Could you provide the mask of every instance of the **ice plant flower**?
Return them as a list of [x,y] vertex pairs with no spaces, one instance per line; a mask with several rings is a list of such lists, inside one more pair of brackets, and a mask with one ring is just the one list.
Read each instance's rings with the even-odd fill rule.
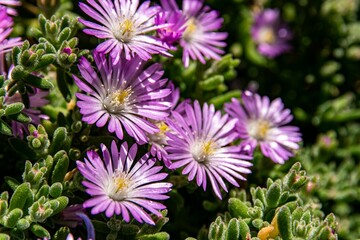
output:
[[243,146],[251,146],[253,150],[258,144],[263,154],[271,159],[276,163],[282,164],[287,160],[294,155],[293,151],[299,148],[298,142],[302,140],[298,127],[287,125],[293,118],[289,109],[284,109],[284,105],[280,98],[278,98],[271,102],[267,96],[262,97],[257,94],[246,91],[242,94],[242,105],[238,99],[233,98],[231,103],[225,103],[225,111],[232,117],[239,120],[235,129],[238,131],[240,138],[245,139],[241,142]]
[[[170,47],[171,50],[176,50],[175,43],[179,41],[181,39],[182,35],[186,28],[186,18],[182,13],[180,10],[175,10],[173,11],[162,11],[157,14],[155,18],[155,24],[158,25],[169,24],[169,26],[167,27],[158,29],[157,32],[159,39]],[[168,4],[167,2],[164,4]]]
[[224,179],[235,186],[239,186],[237,179],[246,180],[242,174],[252,173],[249,168],[252,166],[251,157],[241,154],[239,146],[230,145],[233,141],[237,139],[238,135],[234,130],[237,119],[229,119],[227,114],[222,116],[220,111],[215,111],[214,105],[205,103],[202,108],[197,100],[193,105],[189,104],[185,106],[186,115],[173,111],[173,120],[169,119],[168,123],[173,132],[168,133],[169,140],[166,148],[168,155],[168,159],[172,162],[170,169],[177,169],[183,167],[182,174],[187,175],[190,182],[195,178],[198,186],[202,186],[205,191],[209,178],[213,190],[218,198],[222,198],[220,187],[228,192]]
[[[154,121],[154,124],[158,127],[159,131],[153,134],[148,134],[149,141],[150,147],[151,145],[150,151],[151,155],[155,157],[157,157],[158,160],[162,160],[167,167],[169,167],[170,163],[167,158],[167,153],[164,148],[167,144],[167,140],[168,138],[166,134],[170,129],[167,125],[166,123],[166,119],[165,119],[161,121]],[[171,102],[171,110],[173,110],[177,108],[178,102],[180,98],[180,90],[179,88],[175,88],[175,86],[172,82],[168,82],[167,87],[172,90],[170,91],[173,92],[164,99],[170,102]]]
[[20,37],[15,38],[7,39],[8,37],[11,33],[13,29],[12,28],[13,24],[13,19],[9,16],[7,12],[7,8],[1,5],[0,6],[0,74],[6,75],[5,66],[5,53],[10,52],[14,46],[17,46],[22,44],[21,39]]
[[17,13],[16,9],[10,8],[16,6],[20,6],[21,4],[20,0],[0,0],[0,7],[1,5],[4,6],[11,6],[11,7],[7,7],[7,13],[11,15],[16,15]]
[[78,20],[87,27],[84,31],[87,34],[106,40],[97,46],[96,50],[100,52],[109,53],[114,59],[115,64],[119,61],[122,54],[124,54],[126,59],[128,60],[137,56],[144,60],[149,60],[152,54],[161,54],[167,56],[172,56],[167,52],[168,48],[160,40],[150,35],[149,32],[168,26],[166,25],[155,25],[154,20],[157,13],[161,10],[160,6],[150,6],[150,1],[145,1],[139,7],[139,0],[111,0],[103,1],[87,0],[87,4],[83,3],[79,3],[80,8],[88,15],[100,24],[82,19]]
[[155,166],[156,160],[149,157],[149,152],[139,159],[135,159],[137,152],[137,144],[133,144],[129,150],[127,142],[122,143],[119,149],[113,140],[110,151],[104,144],[101,144],[102,159],[96,151],[92,150],[87,151],[87,157],[83,161],[77,161],[77,166],[80,172],[86,179],[82,183],[86,188],[86,192],[93,197],[82,204],[86,208],[91,208],[91,214],[98,214],[103,212],[109,218],[116,214],[121,215],[126,222],[130,221],[131,215],[140,223],[144,222],[153,225],[155,224],[148,212],[155,214],[157,216],[161,217],[161,213],[158,211],[167,208],[162,204],[157,201],[169,198],[165,194],[171,191],[172,183],[160,182],[167,177],[167,173],[161,173],[162,166]]
[[73,75],[76,84],[84,93],[76,93],[78,99],[77,106],[80,108],[80,112],[83,116],[82,120],[90,124],[96,124],[97,127],[103,127],[108,123],[108,131],[111,133],[115,132],[119,140],[124,138],[123,129],[140,144],[146,143],[148,140],[146,134],[152,134],[160,130],[152,123],[148,120],[162,120],[168,116],[171,103],[164,98],[171,94],[170,89],[164,87],[168,79],[162,79],[163,72],[160,68],[160,64],[154,64],[146,68],[144,66],[145,63],[138,56],[128,61],[123,58],[114,64],[111,57],[107,59],[103,53],[97,53],[95,50],[94,55],[95,62],[100,74],[98,75],[92,67],[89,61],[85,58],[80,59],[79,69],[84,81]]
[[292,35],[289,29],[282,21],[280,17],[280,13],[278,9],[266,9],[256,14],[254,18],[254,22],[251,28],[251,35],[257,46],[259,53],[269,58],[273,58],[281,54],[290,50],[292,48],[288,41],[292,39]]
[[[190,59],[197,60],[204,64],[206,62],[205,58],[219,60],[224,51],[219,48],[226,46],[225,40],[227,37],[227,33],[221,32],[216,32],[222,27],[223,20],[216,11],[212,10],[207,6],[203,6],[203,0],[184,0],[182,6],[182,13],[186,20],[185,25],[185,29],[182,34],[179,44],[183,49],[183,54],[182,59],[185,67],[189,66]],[[175,0],[160,0],[165,12],[173,12],[173,15],[180,11],[180,10]],[[175,29],[181,29],[179,26]]]

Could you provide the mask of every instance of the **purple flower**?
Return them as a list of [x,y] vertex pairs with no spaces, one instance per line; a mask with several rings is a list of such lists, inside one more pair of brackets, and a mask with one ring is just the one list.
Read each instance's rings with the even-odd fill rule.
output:
[[162,54],[166,56],[172,56],[167,52],[168,48],[160,41],[152,36],[145,34],[167,26],[161,25],[156,26],[154,23],[154,16],[162,9],[158,6],[150,6],[150,1],[145,1],[139,7],[139,0],[113,0],[101,1],[101,5],[94,0],[87,0],[89,5],[83,3],[79,3],[80,8],[88,15],[95,20],[101,24],[99,24],[82,19],[78,20],[87,27],[83,32],[101,39],[107,39],[95,49],[100,52],[110,53],[116,64],[120,59],[122,54],[125,54],[125,58],[128,60],[137,56],[144,60],[151,59],[151,54]]
[[140,58],[136,57],[128,61],[124,59],[120,59],[115,65],[110,57],[108,60],[103,53],[97,53],[95,50],[94,55],[95,62],[100,74],[96,73],[89,62],[84,58],[80,59],[79,69],[84,81],[73,75],[75,82],[81,90],[85,91],[85,93],[77,93],[78,100],[77,105],[80,109],[80,112],[83,116],[82,120],[90,124],[96,123],[96,127],[103,127],[108,121],[108,131],[111,133],[115,132],[119,140],[124,138],[123,129],[140,144],[148,142],[146,134],[152,134],[159,131],[157,127],[148,120],[162,120],[168,116],[171,103],[163,99],[171,93],[171,90],[164,87],[168,79],[161,79],[163,72],[160,68],[160,64],[154,64],[146,68]]
[[7,8],[1,5],[0,6],[0,74],[6,75],[5,64],[5,53],[10,52],[14,46],[17,46],[22,44],[21,38],[17,38],[7,39],[7,38],[11,33],[13,29],[12,28],[13,24],[13,19],[9,16],[7,12]]
[[[150,152],[152,156],[157,157],[158,160],[163,160],[164,164],[168,167],[170,166],[170,161],[168,161],[167,157],[167,153],[164,147],[167,146],[167,142],[168,138],[165,134],[171,129],[167,126],[166,122],[166,118],[162,121],[153,121],[154,124],[158,127],[159,131],[152,134],[148,134],[149,142],[150,146],[151,144]],[[168,95],[164,100],[171,102],[171,110],[172,110],[176,109],[180,96],[180,89],[175,87],[173,83],[169,82],[167,85],[168,88],[171,89],[172,94]]]
[[[189,66],[190,59],[197,60],[204,64],[206,62],[204,58],[209,58],[217,60],[221,58],[221,56],[219,56],[225,52],[218,48],[226,46],[225,40],[227,36],[227,33],[221,32],[215,32],[222,27],[223,20],[216,11],[212,10],[207,6],[203,6],[203,0],[184,0],[182,6],[182,13],[186,20],[185,25],[186,29],[183,32],[180,41],[180,45],[183,49],[183,55],[182,59],[185,67]],[[180,11],[179,8],[174,0],[160,0],[165,12],[172,12],[175,14]],[[182,29],[178,25],[175,29]]]
[[[50,92],[34,88],[32,92],[28,91],[29,99],[29,108],[25,108],[21,111],[32,119],[30,123],[37,125],[41,123],[41,119],[50,119],[47,115],[41,113],[41,112],[38,108],[45,106],[49,102],[46,98]],[[22,138],[24,137],[24,134],[29,134],[28,125],[24,123],[18,122],[13,120],[11,123],[13,132],[13,135]],[[17,102],[22,102],[22,99],[20,93],[16,92],[14,95],[5,97],[5,104],[9,104]]]
[[168,45],[172,50],[176,50],[177,49],[173,45],[181,39],[182,35],[186,28],[186,18],[179,9],[174,11],[162,11],[157,14],[155,20],[155,24],[158,25],[169,24],[169,26],[164,28],[161,28],[157,30],[158,37],[159,37],[161,41]]
[[86,215],[85,210],[82,205],[78,204],[74,204],[64,209],[61,213],[61,218],[56,222],[59,224],[67,226],[74,228],[80,225],[84,222],[86,227],[87,233],[87,239],[93,239],[95,240],[95,230],[93,225],[89,217]]
[[159,211],[167,207],[156,201],[167,199],[166,193],[170,192],[172,183],[159,182],[167,177],[167,173],[161,173],[162,166],[155,166],[156,160],[149,157],[148,153],[138,160],[135,160],[138,145],[134,144],[128,150],[128,145],[126,141],[118,148],[113,140],[111,147],[111,153],[104,144],[101,144],[101,148],[103,160],[94,150],[87,151],[87,158],[84,158],[85,162],[77,161],[77,166],[80,172],[86,179],[83,184],[86,188],[86,192],[94,197],[84,202],[83,207],[91,208],[91,214],[98,214],[102,212],[109,218],[116,214],[121,215],[126,222],[129,222],[131,214],[139,223],[155,224],[148,212],[155,214],[157,216],[162,217]]
[[[18,0],[0,0],[0,8],[1,6],[1,5],[10,6],[20,6],[21,4],[22,3]],[[11,15],[17,15],[17,11],[15,9],[11,8],[8,7],[7,9],[7,13]]]
[[285,52],[289,51],[292,47],[287,42],[292,39],[292,35],[289,29],[285,24],[281,22],[279,10],[275,9],[266,9],[256,15],[251,30],[251,34],[253,39],[257,45],[258,50],[261,54],[270,58],[273,58]]
[[223,117],[220,111],[215,111],[214,105],[209,105],[205,103],[202,108],[197,100],[193,105],[187,104],[185,107],[186,116],[175,111],[173,115],[174,120],[169,120],[169,125],[174,133],[168,133],[168,147],[164,148],[168,151],[168,158],[172,163],[170,167],[172,169],[183,167],[182,174],[188,174],[189,182],[196,178],[197,186],[202,186],[205,191],[207,184],[207,179],[209,179],[216,196],[221,199],[222,197],[220,190],[221,188],[228,192],[224,179],[238,187],[237,179],[246,180],[241,174],[247,174],[252,172],[248,168],[253,165],[249,161],[251,157],[241,154],[239,146],[234,146],[230,145],[238,136],[234,129],[237,119],[230,119],[226,113]]
[[247,146],[253,150],[258,144],[263,154],[271,159],[276,163],[282,164],[287,160],[294,155],[292,151],[299,148],[298,142],[302,140],[298,127],[286,125],[293,119],[289,109],[284,109],[284,105],[279,97],[271,102],[267,96],[261,97],[246,90],[242,95],[243,106],[238,99],[232,99],[232,103],[225,103],[225,110],[230,116],[239,120],[236,126],[236,129],[243,140],[242,146]]

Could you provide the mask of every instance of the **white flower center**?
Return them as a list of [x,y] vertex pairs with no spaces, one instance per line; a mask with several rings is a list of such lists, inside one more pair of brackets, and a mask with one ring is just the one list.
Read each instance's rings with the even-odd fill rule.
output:
[[149,135],[150,143],[155,143],[161,145],[163,148],[166,144],[167,146],[167,139],[166,132],[167,132],[171,129],[165,124],[166,123],[162,121],[159,121],[155,122],[155,124],[159,129],[159,132],[154,133]]
[[274,32],[273,28],[269,27],[265,27],[261,29],[260,28],[259,35],[259,42],[262,43],[266,43],[271,44],[275,42],[276,40],[276,36]]
[[211,156],[215,153],[217,146],[217,145],[214,141],[210,140],[208,141],[198,141],[194,143],[191,147],[190,151],[194,159],[199,163],[206,162],[209,158]]
[[131,183],[126,173],[122,172],[116,171],[115,172],[112,178],[109,182],[107,190],[107,195],[112,199],[116,201],[121,201],[127,198],[127,194],[128,194]]
[[125,109],[129,106],[130,102],[130,98],[133,93],[131,87],[129,87],[125,89],[120,88],[120,89],[110,93],[106,97],[103,102],[104,108],[110,112],[111,113],[118,113]]
[[118,40],[124,43],[129,43],[132,38],[134,34],[135,30],[134,22],[130,19],[126,18],[120,20],[118,25],[117,26],[113,31],[114,37]]
[[193,18],[191,18],[186,22],[186,26],[187,26],[183,34],[183,39],[186,41],[188,41],[192,39],[195,32],[198,28],[197,24],[196,23],[196,19],[192,17]]
[[247,129],[250,136],[258,140],[264,140],[268,136],[268,132],[271,127],[271,125],[268,121],[264,120],[255,120],[248,123],[248,129]]

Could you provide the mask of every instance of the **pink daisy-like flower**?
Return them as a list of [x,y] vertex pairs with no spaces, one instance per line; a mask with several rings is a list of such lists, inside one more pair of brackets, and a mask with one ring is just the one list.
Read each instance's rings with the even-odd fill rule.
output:
[[83,116],[82,120],[90,124],[96,124],[97,127],[104,127],[108,122],[108,129],[112,134],[114,131],[119,139],[123,139],[124,136],[123,129],[140,144],[148,142],[147,134],[152,134],[160,130],[152,123],[148,120],[162,120],[168,116],[171,103],[165,99],[171,93],[170,89],[164,87],[168,79],[161,79],[163,73],[158,63],[145,68],[145,63],[140,58],[136,57],[129,61],[122,59],[115,64],[111,61],[112,58],[107,59],[103,53],[97,53],[95,50],[94,55],[95,62],[100,74],[96,73],[86,58],[81,58],[78,66],[84,81],[73,75],[76,84],[84,93],[77,93],[78,100],[77,105],[80,109],[80,112]]
[[281,54],[290,50],[292,48],[288,41],[292,39],[292,34],[287,26],[282,22],[280,17],[280,13],[278,9],[266,9],[258,13],[254,18],[254,22],[251,29],[251,35],[254,41],[256,42],[259,53],[270,58],[273,58]]
[[225,103],[225,111],[232,117],[239,120],[235,129],[238,131],[240,138],[245,140],[241,142],[243,146],[250,146],[253,150],[258,144],[263,154],[271,159],[276,163],[282,164],[287,160],[294,155],[292,151],[299,148],[298,142],[302,140],[298,127],[287,125],[293,118],[289,109],[284,109],[284,105],[279,97],[271,102],[267,96],[262,97],[257,94],[254,94],[246,90],[242,95],[243,106],[238,99],[233,98],[231,103]]
[[14,46],[18,46],[22,44],[21,38],[19,37],[17,38],[7,39],[13,30],[12,27],[14,23],[12,18],[8,15],[6,7],[0,5],[0,74],[6,75],[5,64],[5,53],[10,52]]
[[[150,152],[152,156],[157,157],[158,160],[162,160],[167,167],[169,167],[170,163],[167,158],[167,153],[163,147],[167,146],[167,142],[168,136],[167,138],[166,133],[170,130],[166,123],[166,119],[165,119],[161,121],[156,121],[152,122],[159,128],[159,131],[153,134],[148,134],[149,141],[148,141],[151,147]],[[165,100],[171,102],[171,106],[172,105],[170,110],[174,110],[176,107],[180,98],[180,89],[175,87],[173,83],[169,82],[167,85],[168,88],[171,89],[172,94],[171,94],[165,98]]]
[[[0,7],[1,5],[14,7],[15,6],[20,6],[21,4],[22,3],[18,0],[0,0]],[[17,11],[15,9],[8,7],[7,8],[7,13],[11,15],[17,15]]]
[[82,19],[78,20],[87,27],[83,32],[101,39],[106,39],[104,42],[97,46],[96,50],[100,52],[110,53],[116,64],[120,59],[122,54],[125,54],[125,58],[129,60],[137,55],[144,60],[151,59],[151,54],[161,54],[167,56],[172,56],[167,52],[168,48],[159,40],[154,37],[146,34],[150,32],[168,26],[166,25],[154,25],[154,16],[162,9],[158,6],[150,6],[150,1],[145,1],[139,7],[139,0],[111,0],[103,1],[87,0],[88,4],[83,3],[79,3],[80,8],[88,15],[101,24],[99,24]]
[[169,126],[173,132],[168,133],[169,140],[166,149],[168,153],[168,158],[172,163],[169,168],[174,169],[183,167],[182,174],[188,174],[189,182],[196,178],[197,186],[202,186],[205,191],[206,189],[208,178],[216,195],[220,200],[222,197],[220,189],[221,188],[228,192],[224,179],[235,186],[240,187],[236,179],[246,180],[241,174],[249,174],[252,163],[248,161],[252,158],[240,153],[240,147],[231,145],[232,142],[238,138],[238,134],[234,130],[237,119],[229,119],[227,114],[222,116],[220,111],[215,111],[214,105],[209,105],[205,103],[202,108],[197,100],[193,105],[187,104],[185,107],[186,116],[173,111],[173,120],[168,120]]
[[[212,10],[207,6],[203,6],[203,0],[184,0],[182,6],[182,14],[186,19],[185,26],[186,28],[183,32],[180,41],[180,45],[183,49],[183,55],[182,59],[185,67],[189,66],[190,59],[197,60],[204,64],[206,58],[218,60],[224,52],[224,51],[219,48],[226,46],[225,40],[228,34],[223,32],[215,32],[222,27],[223,20],[216,11]],[[180,11],[178,6],[175,0],[160,0],[165,12],[173,12],[175,13]],[[177,29],[182,29],[178,27]]]
[[86,192],[94,197],[82,203],[85,208],[91,208],[91,214],[98,214],[103,212],[109,218],[116,214],[121,215],[126,222],[129,222],[131,214],[140,224],[144,222],[153,225],[155,224],[147,211],[161,217],[159,210],[167,208],[157,201],[169,198],[165,194],[171,191],[172,183],[160,182],[166,178],[168,174],[160,172],[162,166],[155,166],[156,160],[149,157],[148,153],[138,160],[135,159],[137,151],[137,145],[135,144],[128,149],[128,145],[125,141],[118,150],[115,141],[113,141],[111,147],[111,153],[104,144],[101,144],[102,158],[93,150],[88,150],[85,162],[77,161],[77,166],[80,172],[86,179],[83,184],[86,188]]

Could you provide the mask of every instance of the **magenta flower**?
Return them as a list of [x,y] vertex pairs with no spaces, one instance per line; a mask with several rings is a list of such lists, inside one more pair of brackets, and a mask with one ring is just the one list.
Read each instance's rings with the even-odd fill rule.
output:
[[104,127],[108,122],[108,131],[111,133],[115,132],[119,140],[124,138],[123,129],[140,144],[148,142],[147,134],[152,134],[159,131],[157,127],[148,120],[156,121],[161,120],[168,116],[171,103],[165,99],[172,91],[164,87],[168,79],[161,79],[163,72],[160,68],[160,64],[154,64],[146,68],[144,67],[145,63],[140,58],[136,57],[129,61],[122,59],[115,64],[111,60],[111,58],[107,59],[103,53],[97,53],[95,50],[94,55],[95,62],[99,72],[99,76],[94,70],[89,62],[84,58],[80,59],[79,69],[84,81],[73,75],[76,84],[84,93],[77,93],[78,100],[77,105],[80,109],[80,112],[83,116],[82,120],[90,124],[96,124],[97,127]]
[[160,25],[156,26],[154,23],[154,16],[162,9],[158,6],[150,6],[150,1],[145,1],[139,7],[139,0],[113,0],[101,1],[101,5],[94,0],[87,0],[88,4],[83,3],[79,3],[80,8],[88,15],[95,20],[101,24],[99,24],[82,19],[78,20],[87,27],[83,32],[101,39],[106,39],[104,42],[97,46],[96,50],[100,52],[110,53],[116,64],[120,59],[122,54],[125,54],[125,58],[129,60],[137,55],[144,60],[150,60],[152,54],[161,54],[167,56],[172,56],[167,51],[168,49],[161,41],[147,34],[150,32],[168,26],[166,25]]
[[187,22],[186,18],[179,9],[174,11],[162,11],[157,14],[155,18],[155,24],[157,25],[161,25],[168,24],[169,26],[167,27],[158,29],[157,32],[159,39],[170,47],[171,50],[175,50],[177,49],[173,45],[180,40],[186,28],[186,22]]
[[0,8],[1,6],[1,5],[6,6],[11,6],[11,7],[7,7],[7,13],[11,15],[17,15],[17,11],[15,9],[11,8],[12,7],[16,6],[20,6],[21,4],[20,0],[0,0]]
[[[221,58],[220,55],[225,52],[219,48],[226,46],[224,41],[227,37],[227,33],[221,32],[216,32],[222,27],[223,20],[216,11],[212,10],[207,6],[203,6],[203,0],[184,0],[182,6],[182,13],[186,20],[185,25],[186,29],[183,32],[180,41],[180,45],[183,49],[183,55],[182,59],[185,67],[189,66],[190,59],[197,60],[204,64],[206,62],[204,58],[208,58],[217,60]],[[165,12],[172,12],[175,14],[180,11],[178,6],[174,0],[160,0]],[[175,29],[183,29],[177,25]]]
[[160,182],[167,177],[167,173],[160,173],[162,166],[155,166],[156,160],[149,157],[148,153],[146,154],[137,161],[135,158],[137,153],[137,145],[135,144],[128,149],[128,145],[125,141],[118,150],[115,141],[113,141],[111,147],[111,153],[104,144],[101,144],[102,158],[93,150],[87,151],[87,158],[84,159],[85,162],[77,161],[77,166],[80,172],[86,179],[83,184],[86,188],[86,192],[94,198],[85,201],[83,205],[86,208],[91,208],[91,214],[98,214],[103,212],[109,218],[116,214],[121,215],[126,222],[130,222],[130,216],[133,216],[140,223],[144,222],[153,225],[155,224],[148,212],[155,214],[157,216],[161,217],[159,210],[167,208],[157,201],[169,198],[165,194],[171,190],[172,183]]
[[12,18],[8,15],[7,10],[7,8],[1,5],[0,6],[0,74],[6,75],[5,64],[5,53],[10,52],[14,46],[18,46],[22,44],[21,38],[17,38],[7,39],[13,30],[12,27],[14,23]]
[[258,50],[261,54],[270,58],[273,58],[281,54],[290,50],[292,46],[287,42],[292,39],[292,35],[288,27],[282,22],[280,18],[280,14],[279,10],[275,9],[266,9],[256,15],[251,30],[251,34],[253,39],[257,45]]
[[271,102],[267,96],[261,97],[246,90],[242,95],[243,106],[238,99],[232,99],[232,103],[225,103],[225,110],[230,116],[239,120],[236,127],[240,137],[243,139],[242,146],[254,149],[258,144],[263,154],[271,159],[276,163],[282,164],[287,160],[294,155],[293,151],[299,148],[298,142],[302,140],[298,127],[287,125],[293,118],[289,109],[284,109],[284,105],[279,97]]
[[209,105],[205,103],[202,108],[197,100],[193,105],[187,104],[185,107],[186,116],[174,111],[173,116],[174,120],[169,120],[168,123],[173,132],[168,133],[169,140],[166,149],[168,153],[168,158],[172,163],[169,168],[174,169],[183,167],[182,174],[188,174],[189,182],[196,178],[197,186],[201,186],[206,190],[208,178],[216,195],[220,200],[222,197],[220,190],[221,188],[228,192],[224,179],[235,186],[240,187],[236,179],[246,180],[241,174],[247,174],[252,172],[248,169],[253,164],[248,161],[251,157],[241,154],[239,146],[230,145],[238,136],[234,129],[237,119],[230,119],[226,113],[223,117],[220,111],[215,111],[214,105]]

